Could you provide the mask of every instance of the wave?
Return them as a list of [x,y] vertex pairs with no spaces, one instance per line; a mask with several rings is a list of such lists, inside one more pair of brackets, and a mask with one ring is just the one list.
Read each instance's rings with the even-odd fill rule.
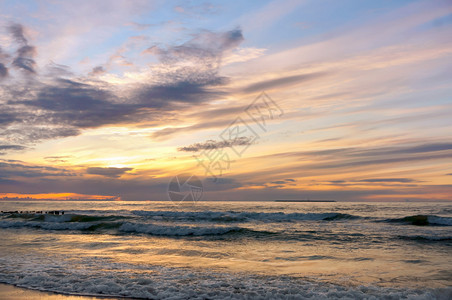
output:
[[255,231],[250,229],[239,227],[229,227],[211,226],[207,227],[199,226],[171,226],[152,224],[130,223],[124,223],[119,229],[120,232],[124,232],[128,233],[132,232],[137,233],[143,233],[152,235],[163,236],[198,236],[221,235],[237,233],[242,234],[273,234],[272,232],[264,231]]
[[443,217],[432,215],[414,215],[412,216],[407,216],[402,218],[388,219],[384,220],[385,222],[396,223],[401,223],[409,225],[422,226],[452,226],[452,218],[450,217]]
[[77,215],[43,215],[21,214],[14,214],[7,217],[0,221],[0,228],[32,228],[46,230],[70,230],[79,231],[102,232],[110,230],[114,230],[118,233],[139,233],[158,236],[210,236],[232,234],[272,234],[272,232],[262,231],[255,231],[250,229],[234,226],[235,227],[219,226],[192,226],[188,225],[160,224],[129,222],[127,217],[117,216],[99,216]]
[[58,271],[49,272],[49,267],[37,258],[31,258],[25,257],[20,263],[25,262],[28,268],[24,269],[16,267],[19,262],[15,261],[0,262],[0,282],[11,284],[24,288],[75,295],[110,297],[129,297],[135,299],[450,299],[452,288],[425,288],[421,289],[382,287],[369,285],[353,286],[344,286],[313,279],[309,281],[299,278],[287,276],[276,276],[247,273],[234,273],[222,272],[209,269],[196,270],[196,269],[112,262],[99,258],[79,258],[78,263],[84,268],[67,268],[68,262],[56,259],[52,259],[52,263]]
[[108,215],[106,216],[88,215],[69,214],[63,215],[41,214],[31,214],[27,213],[23,214],[17,213],[11,214],[6,214],[8,219],[24,219],[34,221],[57,222],[87,222],[106,221],[110,221],[123,219],[128,218],[123,216]]
[[404,240],[418,241],[423,242],[421,241],[430,242],[448,242],[452,241],[452,236],[429,236],[423,235],[405,236],[401,235],[397,238]]
[[275,212],[271,213],[257,212],[237,212],[231,211],[227,212],[207,211],[194,212],[176,211],[131,211],[135,215],[153,219],[193,221],[222,222],[247,222],[251,221],[272,222],[282,222],[305,221],[323,221],[346,220],[359,219],[363,217],[341,213],[291,213]]

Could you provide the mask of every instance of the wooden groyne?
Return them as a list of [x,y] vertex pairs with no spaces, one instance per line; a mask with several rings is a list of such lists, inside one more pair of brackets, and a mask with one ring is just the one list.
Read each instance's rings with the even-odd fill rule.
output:
[[60,215],[64,215],[64,211],[1,211],[1,213],[10,214],[43,214]]

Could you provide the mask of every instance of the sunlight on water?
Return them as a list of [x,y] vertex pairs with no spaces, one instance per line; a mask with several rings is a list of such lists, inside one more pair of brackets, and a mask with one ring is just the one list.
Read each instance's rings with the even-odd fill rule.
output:
[[[3,213],[0,220],[2,239],[0,259],[0,281],[39,289],[87,294],[104,294],[101,286],[114,284],[116,288],[108,290],[110,295],[123,295],[126,286],[138,285],[126,296],[139,296],[149,290],[149,284],[161,287],[178,285],[187,280],[196,286],[204,282],[197,277],[205,276],[214,280],[211,284],[239,282],[243,276],[253,276],[264,285],[271,281],[276,291],[286,289],[285,284],[299,287],[310,282],[352,289],[362,286],[405,289],[420,288],[444,288],[450,286],[452,277],[450,260],[452,207],[448,204],[437,204],[433,207],[422,204],[296,203],[284,204],[279,203],[207,202],[192,206],[173,206],[167,203],[131,203],[75,202],[63,203],[34,202],[21,204],[2,203],[2,211],[27,210],[65,210],[65,215],[17,214]],[[415,225],[418,219],[410,216],[423,214],[431,222],[422,226]],[[66,281],[54,280],[63,275]]]

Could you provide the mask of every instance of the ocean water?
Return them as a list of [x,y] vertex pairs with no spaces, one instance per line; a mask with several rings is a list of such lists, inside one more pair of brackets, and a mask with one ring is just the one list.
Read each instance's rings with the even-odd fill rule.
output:
[[271,202],[201,202],[176,206],[169,202],[96,202],[78,201],[56,202],[16,202],[0,201],[0,211],[34,211],[65,210],[65,215],[10,213],[0,213],[0,282],[28,288],[69,294],[92,295],[154,299],[376,299],[452,299],[452,203],[293,203]]

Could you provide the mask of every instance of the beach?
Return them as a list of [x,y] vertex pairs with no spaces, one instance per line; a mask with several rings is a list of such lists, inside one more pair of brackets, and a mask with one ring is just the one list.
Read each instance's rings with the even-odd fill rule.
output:
[[[96,297],[81,296],[71,295],[66,295],[39,291],[16,287],[16,286],[4,284],[0,284],[0,299],[15,300],[28,300],[32,299],[37,300],[95,300],[104,299],[106,298]],[[107,298],[110,299],[118,299],[116,298]]]

